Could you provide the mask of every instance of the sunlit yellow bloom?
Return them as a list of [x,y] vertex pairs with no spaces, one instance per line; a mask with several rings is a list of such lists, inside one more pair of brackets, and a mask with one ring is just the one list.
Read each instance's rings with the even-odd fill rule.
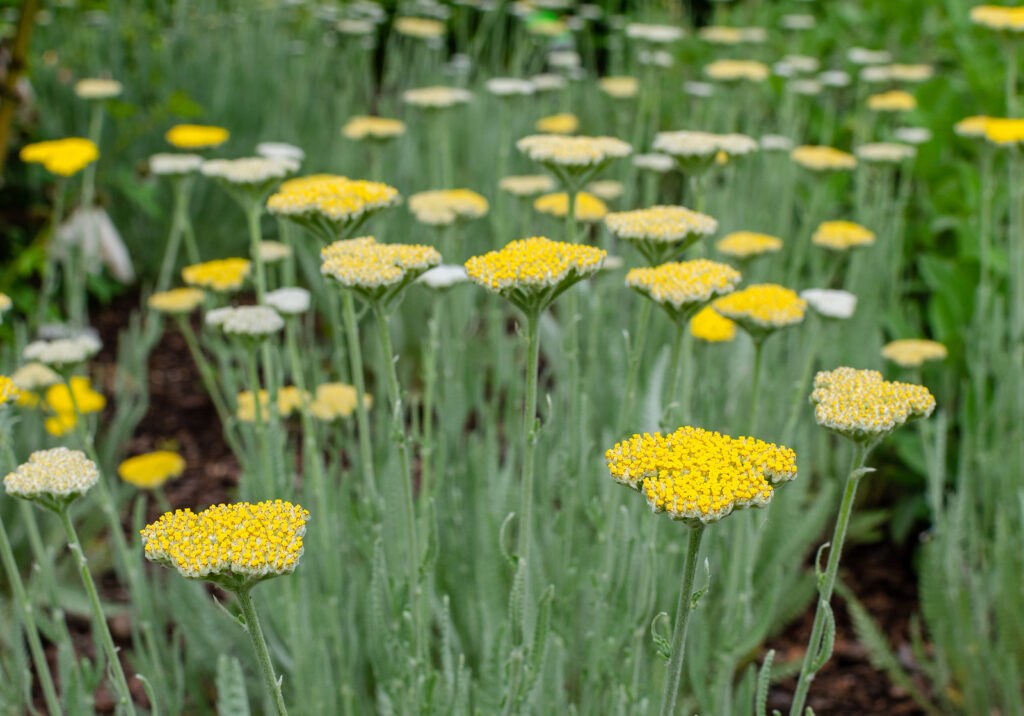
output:
[[579,120],[576,115],[569,113],[560,113],[538,119],[535,124],[535,129],[540,132],[561,135],[571,134],[577,131],[579,127]]
[[598,87],[606,94],[613,98],[620,99],[632,98],[637,94],[639,87],[638,81],[635,77],[625,76],[609,76],[598,79]]
[[250,272],[251,264],[249,260],[241,258],[225,258],[187,266],[181,271],[184,282],[190,286],[208,288],[217,292],[231,292],[239,289]]
[[403,285],[414,279],[428,269],[439,264],[442,256],[432,247],[423,245],[389,244],[377,243],[373,237],[363,237],[354,239],[338,241],[322,249],[321,254],[322,262],[321,273],[338,281],[342,286],[374,292],[382,288]]
[[436,20],[426,18],[414,17],[399,17],[394,20],[394,30],[403,35],[420,39],[427,39],[439,37],[443,35],[445,31],[445,26],[443,22]]
[[454,189],[421,192],[410,196],[408,200],[408,206],[419,222],[433,226],[443,226],[453,224],[459,219],[479,218],[487,213],[489,205],[485,197],[468,189]]
[[954,125],[954,131],[957,135],[965,137],[980,137],[985,136],[987,123],[992,118],[982,115],[968,116]]
[[927,388],[919,385],[885,381],[878,371],[841,367],[834,370],[818,372],[810,398],[815,407],[815,417],[818,424],[856,441],[873,441],[885,436],[908,420],[931,415],[935,407],[935,400]]
[[970,15],[971,21],[976,24],[992,30],[1006,32],[1024,32],[1024,6],[1008,6],[982,5],[971,8]]
[[[315,418],[325,421],[330,421],[351,416],[357,407],[357,392],[354,386],[338,382],[320,384],[316,389],[314,398],[310,406],[310,411]],[[372,405],[372,398],[371,394],[364,394],[364,405],[368,410]]]
[[152,309],[163,313],[176,314],[182,314],[189,313],[201,305],[205,299],[205,293],[200,288],[184,287],[153,294],[146,303]]
[[495,293],[506,294],[513,292],[527,294],[542,293],[561,286],[563,282],[576,280],[590,276],[599,270],[606,255],[605,251],[589,246],[555,241],[542,237],[533,237],[511,242],[502,249],[469,259],[465,265],[471,281]]
[[197,149],[212,148],[223,144],[230,136],[228,130],[218,126],[185,124],[181,124],[171,127],[165,134],[166,141],[176,147],[184,149]]
[[756,284],[717,299],[712,305],[719,314],[734,321],[750,333],[759,335],[765,332],[799,323],[804,319],[807,304],[795,291],[776,284]]
[[846,251],[852,248],[869,245],[875,242],[875,234],[861,225],[848,221],[825,221],[820,224],[812,236],[812,242],[816,245],[836,251]]
[[[278,414],[282,417],[288,417],[311,401],[308,392],[304,394],[294,386],[283,386],[278,390],[277,399]],[[237,402],[236,417],[243,422],[256,422],[256,405],[251,391],[243,391],[237,394]],[[262,388],[259,392],[260,408],[260,413],[264,421],[268,420],[270,413],[269,392]]]
[[984,129],[985,137],[992,143],[1000,145],[1009,145],[1024,142],[1024,119],[998,118],[990,118],[985,122]]
[[718,222],[710,216],[679,206],[656,206],[644,209],[612,213],[605,217],[605,225],[617,238],[630,242],[642,252],[651,264],[660,263],[679,255],[681,251],[700,239],[717,231]]
[[45,429],[54,436],[61,436],[71,431],[76,426],[76,406],[78,414],[84,415],[102,411],[106,406],[106,398],[101,394],[94,391],[88,378],[83,376],[74,376],[70,379],[71,391],[64,382],[55,384],[47,389],[44,400],[47,408],[53,414],[44,422]]
[[346,228],[383,209],[397,204],[400,198],[396,189],[380,182],[353,180],[342,176],[321,174],[302,177],[283,182],[276,193],[269,197],[266,205],[269,213],[284,216],[312,229],[325,241],[334,239]]
[[946,359],[948,352],[946,346],[939,342],[925,339],[903,339],[890,342],[883,347],[881,351],[882,357],[904,367],[920,367],[925,362]]
[[768,253],[778,252],[782,247],[783,243],[780,238],[761,233],[746,231],[737,231],[726,235],[715,243],[716,250],[720,253],[742,259],[750,258]]
[[303,543],[309,513],[298,505],[277,500],[255,503],[218,504],[196,514],[188,509],[165,513],[155,522],[146,526],[141,533],[146,558],[176,569],[182,576],[193,579],[204,579],[237,588],[246,588],[257,581],[293,572],[304,552]]
[[161,487],[167,480],[179,477],[184,472],[186,465],[185,460],[177,452],[161,450],[143,454],[126,459],[118,466],[118,473],[121,479],[130,484],[142,489],[155,489]]
[[655,302],[679,312],[691,311],[715,297],[732,292],[741,278],[741,274],[729,265],[703,259],[681,262],[668,262],[652,268],[644,267],[631,269],[626,276],[626,285],[649,297]]
[[16,384],[12,378],[6,376],[0,375],[0,410],[9,402],[20,398],[20,392]]
[[116,80],[105,78],[84,78],[75,83],[74,88],[75,95],[80,98],[88,100],[98,100],[112,98],[120,95],[123,91],[123,87],[122,83]]
[[815,171],[836,170],[848,170],[857,167],[857,160],[854,155],[829,146],[811,145],[803,145],[793,149],[789,157],[796,163],[804,167]]
[[[608,212],[608,207],[602,200],[587,192],[577,192],[575,200],[575,220],[585,222],[593,222],[600,221]],[[565,217],[568,212],[568,195],[565,191],[541,196],[534,200],[534,210],[557,217]]]
[[885,92],[869,96],[867,102],[868,108],[875,111],[888,112],[908,111],[916,108],[917,104],[916,99],[910,93],[900,90],[892,90]]
[[698,339],[713,343],[734,341],[736,334],[736,323],[721,316],[710,306],[706,306],[695,314],[689,321],[689,328],[692,335]]
[[46,141],[25,145],[19,153],[21,160],[27,163],[39,163],[48,171],[57,175],[66,177],[75,174],[99,158],[99,152],[97,147],[91,140],[75,137]]
[[372,139],[379,140],[390,139],[404,134],[406,129],[405,123],[400,120],[371,116],[353,116],[341,129],[342,134],[349,139],[356,140]]
[[797,477],[796,455],[791,449],[748,437],[735,438],[687,425],[666,436],[659,433],[635,435],[606,451],[606,460],[612,479],[642,493],[654,513],[667,512],[672,519],[705,524],[720,520],[735,510],[769,505],[776,486]]
[[526,197],[553,191],[556,187],[555,181],[550,175],[542,174],[538,175],[521,175],[504,177],[499,182],[499,189],[503,190],[520,197]]
[[741,81],[762,82],[768,78],[770,71],[768,66],[760,62],[749,60],[721,59],[710,63],[703,68],[703,72],[709,79],[728,82]]

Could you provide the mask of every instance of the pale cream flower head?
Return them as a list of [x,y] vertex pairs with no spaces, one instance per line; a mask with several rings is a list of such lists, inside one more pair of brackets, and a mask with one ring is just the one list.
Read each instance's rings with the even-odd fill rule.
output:
[[74,90],[75,94],[80,98],[88,100],[100,100],[112,98],[119,96],[123,91],[123,84],[113,79],[99,78],[84,78],[75,83]]
[[86,493],[99,479],[98,467],[83,452],[62,447],[32,452],[28,460],[4,478],[6,494],[35,501],[51,509],[61,510],[71,501]]

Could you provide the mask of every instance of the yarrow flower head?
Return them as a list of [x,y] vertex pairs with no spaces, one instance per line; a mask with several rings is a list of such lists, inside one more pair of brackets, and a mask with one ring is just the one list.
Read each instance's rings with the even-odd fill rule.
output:
[[260,581],[293,572],[301,559],[304,550],[303,543],[309,513],[300,506],[281,500],[254,503],[217,504],[197,514],[188,509],[165,513],[155,522],[140,531],[146,559],[174,568],[185,578],[207,580],[233,591],[247,590]]
[[638,93],[639,87],[639,82],[635,77],[627,76],[609,76],[598,79],[598,85],[599,89],[610,97],[617,99],[626,99],[634,97]]
[[107,99],[119,96],[123,90],[123,86],[121,82],[107,78],[85,78],[78,81],[74,86],[74,92],[79,98],[87,100],[100,100]]
[[444,86],[432,86],[428,87],[406,90],[402,95],[403,102],[425,109],[436,110],[448,108],[467,103],[472,99],[472,95],[469,91],[464,89]]
[[517,78],[505,77],[496,77],[488,80],[485,84],[486,90],[497,97],[508,98],[532,95],[536,90],[535,85],[530,81]]
[[154,174],[160,176],[184,176],[199,171],[204,161],[200,155],[188,153],[159,153],[151,156],[148,161],[150,171]]
[[399,34],[418,39],[430,39],[439,38],[445,34],[445,24],[441,21],[428,18],[405,16],[407,17],[399,17],[394,20],[393,28]]
[[217,292],[231,292],[239,290],[250,273],[251,265],[250,260],[236,257],[204,262],[187,266],[182,271],[183,281],[190,286],[207,288]]
[[153,294],[146,303],[150,308],[159,312],[175,315],[188,314],[204,303],[206,293],[200,289],[191,287],[184,287]]
[[464,266],[460,265],[439,265],[430,269],[420,276],[416,281],[436,290],[443,290],[467,282],[469,278]]
[[848,319],[854,314],[857,303],[857,297],[849,291],[813,288],[801,291],[800,296],[816,313],[824,318],[833,319]]
[[717,522],[735,510],[768,506],[778,485],[792,480],[797,476],[796,455],[791,449],[749,437],[734,438],[688,425],[666,435],[659,433],[636,435],[617,444],[607,451],[605,457],[612,480],[641,492],[654,513],[666,512],[673,520],[681,520],[693,525]]
[[557,188],[554,180],[549,174],[539,174],[537,175],[526,175],[508,176],[499,180],[499,189],[519,197],[527,197],[553,191]]
[[761,340],[775,330],[800,323],[804,319],[807,303],[792,290],[776,284],[755,284],[715,300],[713,307],[719,314],[736,322],[756,340]]
[[605,217],[605,225],[616,237],[633,245],[643,254],[652,265],[676,258],[687,248],[703,238],[717,232],[718,222],[710,216],[679,206],[655,206],[650,208],[613,213]]
[[[581,191],[576,194],[574,204],[574,216],[576,221],[592,223],[599,221],[607,215],[608,208],[604,201],[588,192]],[[539,212],[557,217],[564,217],[568,214],[569,200],[567,192],[559,192],[541,196],[534,200],[533,207]]]
[[1024,142],[1024,119],[1002,118],[988,118],[984,125],[984,135],[989,142],[997,145],[1004,146],[1016,145]]
[[260,260],[265,264],[276,263],[292,257],[292,249],[286,244],[278,241],[268,240],[263,240],[258,243],[257,249]]
[[400,197],[396,189],[380,182],[349,179],[339,175],[313,175],[285,181],[266,202],[269,213],[285,217],[307,228],[326,243],[334,240],[341,235],[349,234],[375,213],[398,203]]
[[709,25],[700,29],[698,35],[701,39],[712,44],[725,45],[736,45],[744,43],[761,43],[767,39],[767,34],[764,28],[754,27],[740,27],[718,26]]
[[28,460],[3,479],[7,494],[36,502],[55,511],[61,511],[72,501],[87,492],[99,480],[99,472],[95,463],[88,459],[83,452],[62,447],[32,452]]
[[265,304],[285,316],[299,315],[308,311],[311,303],[311,296],[309,291],[300,287],[283,287],[267,293],[264,298]]
[[629,271],[626,277],[626,285],[651,299],[665,309],[674,320],[687,320],[714,297],[731,293],[741,278],[741,274],[729,265],[703,259],[681,262],[669,262],[653,268],[635,268]]
[[247,305],[234,307],[218,315],[218,325],[227,335],[248,338],[263,338],[280,330],[284,327],[284,321],[277,311],[268,306]]
[[403,288],[427,270],[441,263],[441,254],[431,246],[412,244],[379,244],[372,236],[353,239],[338,241],[321,250],[321,274],[334,278],[342,287],[353,289],[369,300],[380,300],[386,303],[393,299]]
[[655,153],[636,154],[633,158],[633,164],[639,169],[645,170],[661,174],[671,171],[675,166],[675,160],[669,155],[655,152]]
[[613,201],[621,197],[625,190],[623,183],[615,180],[606,179],[589,182],[586,187],[587,192],[605,201]]
[[916,99],[910,93],[900,90],[891,90],[886,92],[869,96],[867,102],[868,108],[874,111],[885,112],[896,112],[907,111],[915,109],[917,105]]
[[546,307],[559,295],[575,283],[596,273],[601,267],[607,252],[590,246],[553,241],[544,237],[532,237],[511,242],[502,249],[469,259],[465,265],[470,280],[490,291],[503,296],[529,315]]
[[954,125],[954,131],[958,136],[967,137],[985,137],[986,129],[987,124],[991,118],[984,115],[976,115],[967,117],[961,120]]
[[[287,417],[311,402],[311,397],[308,392],[300,391],[295,385],[281,386],[277,393],[277,411],[279,416]],[[238,392],[236,416],[241,422],[252,423],[257,420],[257,406],[252,391],[246,391]],[[259,392],[259,405],[260,417],[265,423],[270,417],[270,399],[268,390],[262,389]]]
[[80,171],[99,158],[99,152],[97,147],[91,140],[75,137],[46,141],[25,145],[18,154],[23,162],[40,164],[48,171],[59,176],[68,177]]
[[66,366],[72,366],[83,362],[97,354],[102,346],[98,338],[90,333],[84,333],[79,335],[63,338],[37,340],[28,344],[23,351],[23,357],[28,360],[37,361],[59,369]]
[[453,189],[421,192],[411,195],[408,200],[409,208],[420,223],[432,226],[448,226],[460,219],[470,219],[482,217],[487,213],[489,206],[487,199],[478,193],[467,189]]
[[187,124],[180,124],[172,127],[165,134],[166,141],[177,148],[198,150],[216,147],[227,141],[230,136],[228,130],[218,126]]
[[63,381],[50,386],[45,393],[44,406],[50,414],[43,425],[48,433],[57,437],[67,434],[75,428],[79,416],[100,412],[106,407],[107,402],[104,396],[93,389],[88,378],[84,376],[71,376],[70,387]]
[[563,182],[566,187],[579,187],[584,184],[612,161],[629,155],[632,147],[627,143],[613,137],[570,137],[547,134],[525,136],[517,142],[517,148],[530,159],[544,166]]
[[792,161],[805,168],[815,171],[832,171],[849,170],[857,167],[857,158],[852,154],[829,146],[809,145],[805,145],[794,148],[790,154]]
[[736,335],[736,323],[721,316],[710,306],[705,306],[692,317],[689,322],[690,333],[696,338],[711,343],[730,342],[734,340]]
[[18,390],[24,393],[41,390],[61,382],[60,375],[43,363],[33,361],[26,364],[16,370],[11,376],[11,380]]
[[[358,393],[355,387],[339,382],[331,382],[317,386],[314,398],[309,407],[311,414],[318,419],[327,422],[350,417],[357,408]],[[368,394],[363,395],[364,404],[367,409],[372,406],[372,396]]]
[[856,156],[863,161],[884,164],[897,164],[912,158],[916,155],[916,149],[911,145],[893,142],[877,142],[861,145],[855,149]]
[[341,132],[346,138],[357,141],[367,140],[384,141],[392,139],[405,133],[406,127],[402,120],[372,116],[354,116],[342,127]]
[[19,399],[19,389],[15,381],[10,377],[0,375],[0,409],[10,402]]
[[857,442],[875,443],[912,418],[929,417],[935,408],[935,399],[925,386],[883,380],[882,374],[877,371],[841,367],[834,370],[818,372],[809,401],[815,405],[815,417],[818,424]]
[[975,24],[997,32],[1011,34],[1024,32],[1024,6],[1017,6],[982,5],[971,8],[970,19]]
[[704,75],[712,80],[726,82],[739,82],[743,81],[762,82],[767,79],[770,73],[769,67],[763,63],[750,60],[720,59],[710,63],[703,68]]
[[227,188],[244,196],[262,200],[274,185],[299,169],[299,162],[293,159],[270,159],[263,157],[247,157],[236,159],[218,159],[205,161],[199,169],[202,174],[217,180]]
[[946,346],[936,341],[924,339],[901,339],[886,344],[882,349],[881,353],[882,357],[903,367],[916,368],[921,366],[926,362],[946,359],[948,352]]
[[627,38],[653,44],[668,44],[680,40],[684,35],[682,28],[672,25],[659,24],[629,23],[625,29]]
[[737,231],[726,235],[715,243],[715,247],[718,252],[741,260],[751,259],[765,254],[778,252],[783,247],[783,242],[780,238],[766,234],[748,231]]
[[301,163],[305,158],[305,151],[300,147],[289,143],[268,141],[269,142],[261,142],[256,145],[255,151],[258,156],[274,160],[288,160]]
[[835,251],[847,251],[852,248],[870,245],[875,242],[875,234],[861,225],[848,221],[825,221],[820,224],[812,236],[812,242],[816,245]]
[[674,131],[658,132],[655,136],[653,147],[656,151],[674,157],[683,171],[687,173],[694,173],[706,170],[712,166],[721,152],[726,158],[746,155],[760,148],[757,141],[745,135],[739,134],[716,134],[707,132],[687,130]]
[[161,487],[170,479],[177,478],[184,472],[186,465],[184,458],[176,452],[164,450],[160,450],[132,457],[125,460],[118,466],[118,475],[123,481],[142,489],[156,489]]

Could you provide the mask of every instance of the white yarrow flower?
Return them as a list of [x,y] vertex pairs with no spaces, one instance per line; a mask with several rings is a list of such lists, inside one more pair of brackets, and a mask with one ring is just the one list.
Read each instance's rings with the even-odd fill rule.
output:
[[439,290],[448,288],[469,281],[467,271],[463,265],[439,265],[425,272],[417,280],[431,288]]
[[238,306],[224,316],[220,323],[220,328],[228,335],[247,337],[263,337],[281,330],[284,326],[284,321],[278,312],[268,306]]
[[857,303],[857,298],[854,294],[842,290],[820,289],[815,288],[801,291],[800,297],[808,303],[812,309],[823,317],[837,319],[847,319],[853,316]]
[[265,297],[266,305],[287,316],[300,314],[308,311],[311,301],[310,291],[299,287],[284,287],[267,293]]
[[148,163],[151,172],[155,175],[165,176],[183,175],[198,171],[203,163],[203,159],[200,155],[187,153],[159,153],[151,156]]

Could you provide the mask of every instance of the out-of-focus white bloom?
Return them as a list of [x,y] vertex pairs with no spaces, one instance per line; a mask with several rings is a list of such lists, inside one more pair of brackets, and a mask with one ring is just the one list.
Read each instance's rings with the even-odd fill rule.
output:
[[854,294],[842,290],[820,289],[815,288],[801,291],[800,297],[807,302],[812,309],[823,317],[838,319],[847,319],[853,316],[857,303],[857,298]]
[[78,246],[87,271],[93,274],[98,273],[101,266],[106,266],[114,278],[123,283],[131,283],[135,278],[134,267],[128,250],[121,236],[104,209],[97,207],[76,209],[68,219],[58,227],[56,234],[56,248],[58,255],[63,255],[69,246]]
[[226,319],[234,311],[234,307],[229,306],[212,309],[206,312],[204,317],[204,321],[207,326],[216,327],[221,326]]
[[192,154],[159,153],[152,155],[149,159],[149,167],[151,172],[156,175],[182,175],[191,173],[199,170],[203,163],[203,159],[200,155]]
[[603,9],[597,5],[589,3],[585,3],[578,6],[577,13],[581,17],[590,21],[596,21],[601,19],[604,13]]
[[908,64],[894,63],[888,67],[890,78],[896,81],[909,82],[923,82],[933,77],[934,71],[932,65],[920,63],[914,64]]
[[69,366],[84,362],[98,353],[102,345],[98,338],[88,332],[73,337],[37,340],[28,344],[23,351],[23,356],[26,360],[35,361],[56,367]]
[[535,85],[530,81],[517,78],[505,77],[498,77],[487,80],[486,85],[486,89],[492,94],[499,97],[523,96],[535,93]]
[[816,58],[803,55],[788,55],[772,65],[775,74],[784,77],[789,77],[799,74],[807,74],[816,72],[820,64]]
[[634,165],[638,168],[660,173],[666,173],[675,168],[675,160],[669,155],[657,153],[636,154],[633,159]]
[[911,145],[889,142],[878,142],[861,145],[853,151],[859,159],[869,162],[886,163],[898,163],[911,158],[916,154],[915,148]]
[[531,159],[540,163],[577,168],[599,166],[612,159],[628,156],[632,147],[627,143],[613,137],[571,137],[555,135],[530,135],[519,140],[516,146],[520,151]]
[[463,265],[439,265],[425,272],[416,280],[431,288],[439,290],[448,288],[468,281],[468,275]]
[[928,129],[924,127],[902,127],[895,130],[895,135],[898,140],[913,145],[920,145],[926,143],[932,139],[932,132]]
[[599,180],[591,182],[587,185],[586,190],[590,193],[605,201],[612,201],[620,197],[624,191],[624,187],[622,183],[614,180]]
[[559,90],[565,88],[567,84],[566,79],[561,75],[546,73],[542,73],[534,76],[529,79],[537,91],[550,91]]
[[305,152],[300,147],[290,144],[282,142],[261,142],[256,147],[256,153],[260,156],[269,159],[286,160],[288,161],[301,162],[305,159]]
[[311,303],[311,297],[309,291],[300,287],[284,287],[267,293],[264,300],[266,304],[281,314],[286,316],[302,314],[308,311]]
[[859,76],[862,81],[869,83],[885,83],[891,81],[891,76],[889,67],[882,65],[872,65],[861,68]]
[[673,56],[670,52],[663,50],[657,50],[653,51],[643,50],[638,53],[638,59],[641,65],[652,65],[657,67],[668,68],[673,66],[674,62]]
[[823,86],[837,88],[846,87],[850,85],[852,80],[850,76],[847,72],[840,70],[829,70],[819,73],[818,80]]
[[39,391],[61,382],[60,375],[43,363],[33,361],[26,364],[16,370],[10,377],[15,386],[22,391]]
[[580,55],[576,52],[572,50],[556,50],[549,53],[547,57],[548,64],[552,67],[565,70],[572,69],[580,67],[582,61]]
[[273,263],[287,259],[292,255],[292,249],[287,245],[280,242],[268,240],[260,241],[258,252],[260,260],[264,263]]
[[822,87],[820,83],[814,80],[806,79],[798,79],[790,82],[786,85],[787,89],[796,94],[803,96],[815,96],[821,93]]
[[284,321],[278,312],[269,306],[252,305],[234,307],[219,319],[219,327],[228,335],[247,337],[263,337],[281,330],[284,326]]
[[760,146],[763,151],[790,151],[793,147],[793,141],[789,138],[782,135],[774,134],[765,134],[760,139]]
[[780,18],[779,24],[783,29],[794,30],[806,30],[814,28],[816,24],[815,16],[808,14],[787,14]]
[[632,23],[626,26],[625,31],[628,38],[655,44],[667,44],[680,40],[684,35],[683,29],[675,26],[658,24]]
[[539,174],[537,175],[520,175],[504,177],[499,182],[499,189],[506,191],[516,196],[526,197],[544,193],[552,192],[557,188],[554,180],[549,174]]
[[275,179],[282,179],[298,170],[299,164],[296,160],[273,159],[262,157],[248,157],[236,159],[218,159],[204,161],[200,169],[203,175],[221,180],[234,185],[259,185]]
[[74,87],[75,94],[80,98],[88,100],[99,100],[111,98],[119,96],[123,90],[123,84],[113,79],[95,78],[87,78],[78,81]]
[[697,81],[688,81],[683,84],[684,92],[690,96],[703,98],[712,96],[714,92],[714,86],[709,83]]
[[847,53],[847,57],[850,62],[857,65],[872,65],[885,64],[892,61],[891,55],[888,51],[882,50],[873,50],[860,47],[853,47]]
[[467,103],[472,99],[472,95],[469,91],[460,88],[441,86],[426,87],[408,90],[402,93],[403,102],[415,106],[434,109],[445,108]]
[[337,22],[335,28],[340,34],[355,36],[365,36],[374,33],[376,27],[374,23],[367,20],[357,19],[342,19]]

